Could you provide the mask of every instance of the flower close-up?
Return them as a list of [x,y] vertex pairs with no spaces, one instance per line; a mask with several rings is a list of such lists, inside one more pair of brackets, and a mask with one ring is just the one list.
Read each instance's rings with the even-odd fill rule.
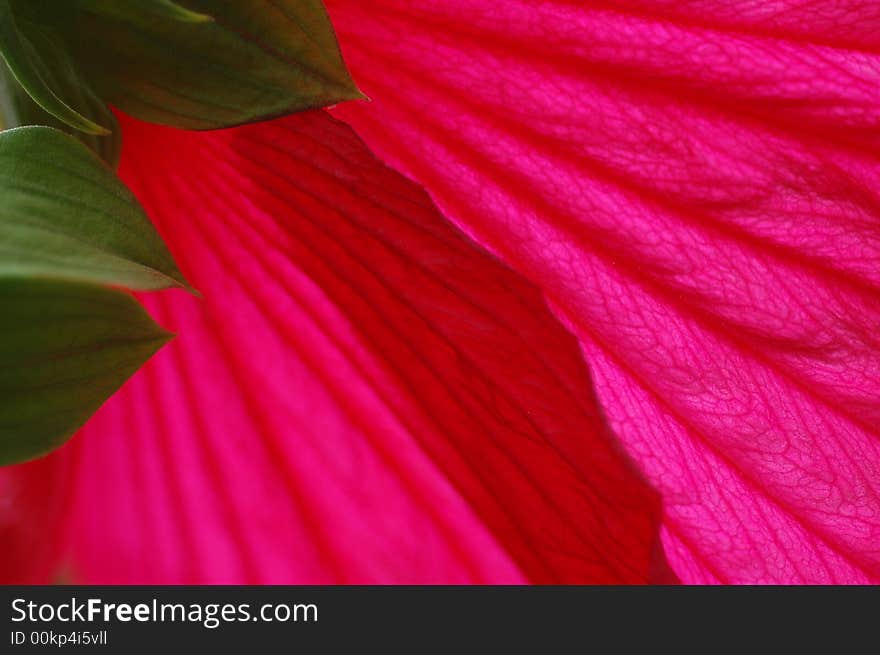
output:
[[[329,0],[321,2],[157,2],[149,16],[79,0],[85,19],[56,19],[9,1],[30,50],[40,50],[39,30],[107,35],[69,48],[77,71],[53,76],[60,53],[29,68],[15,39],[1,51],[11,75],[52,120],[19,120],[0,136],[0,172],[9,171],[0,205],[30,230],[52,192],[85,206],[75,185],[125,183],[112,197],[138,204],[155,228],[155,257],[90,236],[88,268],[45,237],[42,267],[0,245],[0,292],[6,305],[44,293],[46,278],[137,302],[168,335],[149,332],[118,382],[61,431],[49,432],[86,393],[65,396],[64,414],[28,397],[61,381],[59,361],[100,350],[63,337],[52,353],[15,361],[57,377],[27,386],[6,360],[1,369],[0,441],[26,453],[0,469],[0,580],[13,583],[162,584],[872,584],[880,580],[880,6],[866,0],[832,2],[728,0],[444,0]],[[53,147],[79,150],[90,172],[21,199],[37,185],[16,145],[59,126],[74,135]],[[169,37],[205,33],[206,49],[240,48],[210,65],[142,36],[167,24]],[[0,323],[0,338],[34,331],[23,308]],[[24,418],[39,415],[39,446],[19,445]],[[51,320],[67,320],[111,300],[90,296]],[[0,235],[11,244],[22,234],[3,216]],[[89,386],[89,364],[62,383]],[[68,237],[88,222],[78,212],[64,225]],[[237,4],[252,6],[247,21],[227,19]],[[22,350],[18,336],[0,346],[3,358]],[[45,156],[46,170],[68,161]]]

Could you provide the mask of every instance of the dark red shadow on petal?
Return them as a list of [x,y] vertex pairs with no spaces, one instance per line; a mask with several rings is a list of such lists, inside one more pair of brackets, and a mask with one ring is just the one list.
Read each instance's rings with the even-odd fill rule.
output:
[[55,459],[79,457],[63,540],[80,580],[91,582],[404,582],[549,582],[634,583],[670,579],[658,561],[659,501],[609,436],[576,340],[551,316],[538,292],[447,223],[419,188],[377,161],[348,127],[320,112],[223,132],[185,133],[124,120],[125,147],[121,173],[145,205],[201,300],[175,292],[143,296],[157,320],[180,335],[141,371]]

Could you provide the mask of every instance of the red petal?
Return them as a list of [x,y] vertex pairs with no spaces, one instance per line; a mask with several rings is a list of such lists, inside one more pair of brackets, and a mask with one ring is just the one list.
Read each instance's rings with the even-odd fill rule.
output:
[[126,146],[121,172],[155,221],[188,278],[205,295],[201,301],[176,292],[143,297],[156,318],[180,335],[115,397],[59,457],[79,458],[66,538],[78,578],[95,583],[297,582],[636,582],[648,580],[659,521],[656,499],[606,435],[576,341],[551,317],[538,293],[447,224],[420,189],[377,162],[348,128],[320,112],[236,130],[196,135],[125,121]]
[[381,155],[426,187],[447,215],[539,286],[581,339],[613,426],[665,497],[665,543],[677,572],[687,581],[771,582],[859,582],[880,579],[880,163],[880,13],[875,2],[636,1],[598,3],[452,0],[447,2],[331,0],[330,9],[357,82],[375,102],[344,105],[338,110]]
[[70,496],[70,460],[66,458],[46,458],[23,465],[0,468],[0,584],[27,584],[62,583],[66,572],[58,566],[61,544],[59,538],[64,529],[63,524],[67,500]]

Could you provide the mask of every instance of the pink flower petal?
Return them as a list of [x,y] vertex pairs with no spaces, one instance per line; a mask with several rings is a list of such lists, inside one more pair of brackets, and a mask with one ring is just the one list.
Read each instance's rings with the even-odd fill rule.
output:
[[52,461],[76,460],[72,497],[61,521],[76,579],[97,583],[224,583],[513,582],[643,582],[663,572],[658,540],[659,510],[655,497],[606,433],[577,343],[551,316],[537,292],[445,222],[421,190],[375,160],[349,128],[319,112],[235,130],[201,134],[179,132],[126,120],[122,175],[144,203],[188,278],[205,296],[198,300],[176,292],[145,295],[144,301],[158,321],[179,333]]
[[596,375],[599,394],[615,429],[665,498],[664,542],[675,571],[689,582],[880,582],[880,158],[880,10],[875,2],[656,0],[614,2],[526,1],[331,0],[330,9],[355,80],[375,102],[345,105],[338,109],[375,151],[424,186],[450,218],[538,285],[579,338]]

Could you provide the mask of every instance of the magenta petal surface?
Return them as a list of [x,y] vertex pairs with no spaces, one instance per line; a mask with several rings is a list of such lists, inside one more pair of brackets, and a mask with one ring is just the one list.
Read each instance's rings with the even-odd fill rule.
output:
[[664,541],[673,569],[687,582],[880,582],[880,156],[880,13],[875,2],[628,1],[614,2],[524,1],[330,0],[330,10],[355,79],[374,102],[348,104],[336,110],[380,156],[424,186],[445,214],[538,286],[580,339],[612,426],[665,499]]
[[661,573],[658,500],[606,430],[577,341],[552,317],[538,291],[443,220],[422,190],[378,162],[348,127],[320,112],[234,130],[197,134],[123,121],[125,145],[121,174],[144,204],[201,299],[174,292],[142,296],[153,317],[179,335],[124,387],[64,450],[40,465],[73,468],[70,498],[55,520],[75,579],[98,583],[285,583],[644,582]]

